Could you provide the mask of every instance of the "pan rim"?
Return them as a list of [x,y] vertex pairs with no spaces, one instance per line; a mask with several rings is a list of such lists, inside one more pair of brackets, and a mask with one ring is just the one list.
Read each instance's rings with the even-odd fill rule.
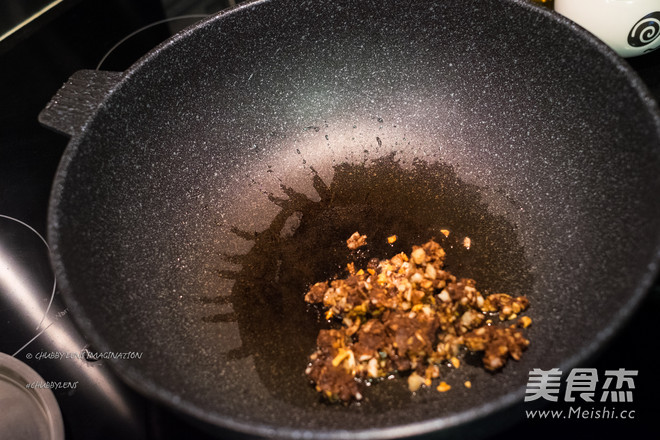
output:
[[[245,434],[273,437],[334,439],[345,438],[397,438],[421,435],[448,429],[495,414],[512,406],[524,397],[524,387],[520,387],[482,405],[456,414],[402,425],[364,429],[323,431],[284,427],[274,427],[264,424],[250,423],[209,411],[170,392],[140,374],[134,369],[123,365],[116,359],[110,359],[109,366],[130,386],[145,396],[205,423]],[[71,138],[58,167],[49,199],[47,237],[51,250],[51,262],[63,297],[82,333],[101,351],[109,351],[109,348],[90,320],[82,314],[82,307],[71,293],[71,288],[58,245],[60,239],[57,213],[61,199],[61,191],[67,176],[70,163],[74,160],[85,136],[86,129],[95,118],[96,112],[91,114],[79,132]],[[561,26],[567,27],[587,45],[593,48],[615,68],[619,70],[644,103],[646,112],[654,119],[656,136],[660,140],[660,111],[657,103],[646,86],[628,64],[623,61],[614,51],[583,28],[558,14],[523,0],[496,0],[505,3],[510,3],[544,16]],[[615,334],[620,330],[642,301],[659,272],[660,262],[660,241],[655,248],[654,255],[630,297],[608,325],[602,330],[584,347],[559,365],[562,370],[569,369],[591,358]],[[200,29],[231,14],[277,0],[252,0],[204,19],[180,32],[147,53],[122,74],[120,81],[105,95],[99,109],[136,74],[151,63],[163,51]]]

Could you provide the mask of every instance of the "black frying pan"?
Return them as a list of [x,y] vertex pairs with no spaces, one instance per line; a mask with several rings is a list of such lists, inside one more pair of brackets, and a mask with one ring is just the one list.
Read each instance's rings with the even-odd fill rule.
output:
[[[75,75],[41,115],[41,122],[72,136],[53,187],[49,217],[49,236],[57,278],[72,314],[99,352],[143,352],[142,359],[112,359],[114,369],[136,389],[210,425],[256,435],[381,438],[434,432],[460,426],[521,401],[530,369],[570,368],[594,353],[632,311],[656,274],[660,240],[660,119],[656,105],[633,72],[604,45],[560,17],[520,1],[326,1],[261,0],[218,15],[179,34],[123,73],[83,71]],[[445,380],[456,385],[446,394],[428,388],[411,396],[403,379],[387,381],[367,389],[362,405],[329,406],[321,402],[303,374],[317,331],[326,324],[302,299],[309,284],[338,274],[349,259],[344,240],[356,230],[369,235],[371,244],[359,258],[386,257],[439,234],[441,227],[453,231],[444,243],[451,272],[476,279],[481,291],[529,295],[532,344],[520,362],[512,362],[495,375],[469,364],[446,372]],[[473,240],[469,252],[458,244],[465,235]],[[394,247],[385,244],[386,235],[399,235]],[[468,378],[474,385],[468,390],[460,385]]]

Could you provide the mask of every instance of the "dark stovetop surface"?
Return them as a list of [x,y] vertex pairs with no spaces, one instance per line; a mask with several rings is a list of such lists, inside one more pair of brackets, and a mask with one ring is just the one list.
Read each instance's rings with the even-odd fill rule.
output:
[[[36,116],[60,86],[75,70],[95,68],[106,52],[122,38],[142,26],[160,20],[174,12],[178,14],[212,12],[227,6],[228,0],[209,0],[204,2],[143,0],[139,2],[120,0],[101,2],[80,0],[65,2],[27,28],[19,37],[0,43],[0,159],[0,215],[13,217],[28,224],[41,234],[45,235],[47,203],[52,179],[68,139],[39,126]],[[116,379],[102,361],[81,365],[72,362],[25,359],[26,348],[16,357],[27,363],[48,380],[80,380],[78,390],[55,390],[69,439],[157,439],[208,438],[202,432],[159,406],[135,394]],[[622,368],[640,372],[635,381],[634,401],[626,403],[636,414],[635,420],[529,420],[521,413],[518,422],[503,432],[489,436],[497,439],[574,437],[581,436],[588,432],[590,436],[645,436],[653,431],[660,387],[655,379],[651,348],[658,346],[650,341],[657,331],[652,327],[660,302],[660,283],[656,282],[649,295],[626,326],[590,365],[600,372]],[[25,289],[41,292],[41,306],[45,309],[52,286],[52,280],[44,244],[25,227],[4,217],[0,218],[0,352],[14,353],[36,334],[35,328],[24,325],[26,313],[10,294]],[[103,68],[109,70],[123,70],[142,54],[170,35],[172,29],[166,25],[156,26],[123,44],[104,61]],[[66,342],[78,350],[86,345],[84,339],[72,337],[63,342],[53,331],[58,329],[76,334],[65,309],[56,293],[46,321],[53,325],[30,345],[29,352],[51,351],[54,346]],[[660,51],[627,61],[639,74],[656,98],[660,100]],[[11,269],[14,277],[10,282],[7,275]]]

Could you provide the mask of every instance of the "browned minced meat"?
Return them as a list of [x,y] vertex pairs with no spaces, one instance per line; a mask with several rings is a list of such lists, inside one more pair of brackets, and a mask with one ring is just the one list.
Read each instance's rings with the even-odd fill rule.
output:
[[[317,349],[310,357],[310,362],[306,372],[318,391],[331,401],[348,401],[362,398],[361,388],[364,381],[388,376],[395,372],[410,373],[409,385],[413,391],[423,384],[429,386],[434,378],[439,377],[439,364],[449,361],[456,367],[461,363],[456,357],[462,345],[473,351],[483,352],[484,368],[493,371],[503,368],[509,357],[519,360],[529,341],[523,337],[521,328],[528,327],[532,320],[524,316],[515,324],[508,327],[494,325],[488,314],[497,314],[500,321],[514,319],[529,306],[527,298],[498,293],[484,297],[476,288],[476,283],[473,279],[458,278],[443,269],[445,252],[436,241],[430,240],[422,246],[414,246],[410,254],[400,253],[387,260],[371,260],[365,270],[356,271],[353,262],[347,266],[347,278],[317,283],[310,288],[305,297],[306,302],[322,304],[326,310],[326,318],[339,318],[342,324],[340,329],[322,330],[317,338]],[[347,242],[350,248],[359,240],[366,242],[366,237],[355,232]],[[446,384],[438,390],[444,391],[451,388]]]
[[529,345],[529,341],[524,338],[520,329],[515,324],[507,327],[483,326],[471,331],[464,336],[464,342],[468,349],[474,351],[484,351],[483,362],[484,368],[493,371],[497,370],[504,366],[508,355],[518,361],[522,355],[522,351]]
[[356,232],[352,234],[346,242],[347,242],[347,247],[352,250],[354,250],[358,248],[367,244],[367,236],[365,235],[360,235],[360,233],[356,231]]
[[359,396],[359,384],[355,380],[355,374],[350,370],[333,365],[333,361],[341,352],[345,352],[347,337],[346,333],[344,329],[338,330],[321,330],[317,339],[317,344],[319,348],[311,357],[311,363],[307,370],[308,375],[317,385],[317,389],[325,391],[330,398],[346,401]]
[[323,301],[324,294],[328,288],[328,282],[323,282],[321,283],[316,283],[308,292],[305,297],[305,301],[311,303],[318,303]]

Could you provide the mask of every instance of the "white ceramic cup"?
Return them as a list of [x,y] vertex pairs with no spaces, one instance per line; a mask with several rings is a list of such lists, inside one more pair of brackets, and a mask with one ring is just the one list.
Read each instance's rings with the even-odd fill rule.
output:
[[555,11],[567,17],[592,33],[607,44],[623,57],[634,57],[650,52],[660,47],[660,0],[555,0]]

